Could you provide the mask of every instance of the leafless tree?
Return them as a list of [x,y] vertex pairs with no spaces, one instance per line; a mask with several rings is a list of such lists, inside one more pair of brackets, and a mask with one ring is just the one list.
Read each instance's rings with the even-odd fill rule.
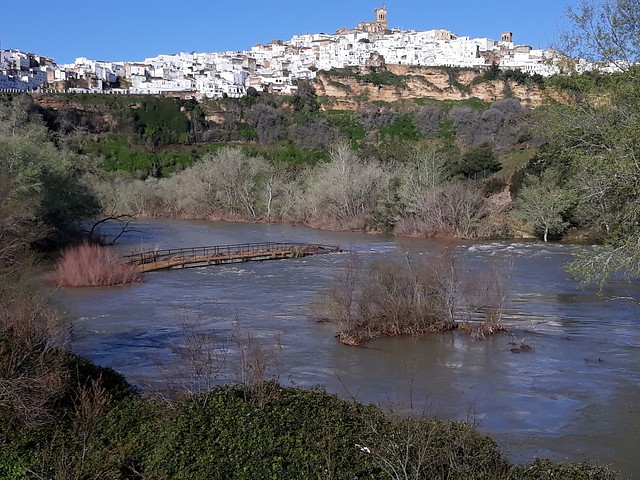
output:
[[55,419],[54,405],[66,391],[70,378],[68,370],[64,366],[65,354],[61,349],[64,342],[66,332],[61,326],[61,320],[55,313],[45,307],[43,300],[31,295],[22,295],[12,291],[10,298],[4,297],[1,303],[0,314],[0,417],[4,417],[6,421],[32,427],[44,426]]
[[419,110],[414,116],[413,122],[417,130],[424,135],[433,136],[438,132],[440,127],[446,116],[446,112],[442,107],[431,105],[426,105]]
[[359,159],[346,142],[340,142],[330,149],[331,162],[318,166],[308,186],[306,200],[311,216],[325,223],[333,222],[343,227],[363,228],[366,215],[372,211],[381,188],[389,178],[388,173],[375,161],[366,162]]

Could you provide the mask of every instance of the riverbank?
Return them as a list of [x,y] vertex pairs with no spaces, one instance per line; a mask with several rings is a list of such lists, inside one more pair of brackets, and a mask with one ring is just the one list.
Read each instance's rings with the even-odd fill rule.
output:
[[[391,235],[395,237],[414,238],[427,238],[448,241],[467,241],[512,240],[534,240],[538,238],[530,232],[509,224],[509,231],[514,234],[509,236],[468,237],[461,237],[450,234],[440,233],[432,235],[426,235],[415,232],[398,233],[393,231],[387,231],[375,226],[364,225],[360,228],[341,228],[335,225],[330,225],[320,222],[309,221],[305,222],[279,219],[280,220],[255,218],[239,215],[224,215],[220,214],[210,215],[187,214],[183,213],[170,215],[162,214],[137,213],[128,216],[132,219],[141,220],[173,220],[196,221],[205,221],[213,224],[218,222],[262,225],[277,225],[295,227],[303,227],[321,231],[336,232],[364,233],[368,235]],[[589,240],[586,232],[572,236],[576,243],[583,243]]]

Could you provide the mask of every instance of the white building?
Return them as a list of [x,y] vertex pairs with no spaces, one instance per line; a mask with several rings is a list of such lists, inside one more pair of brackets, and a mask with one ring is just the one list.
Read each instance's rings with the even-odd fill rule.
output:
[[[385,17],[385,29],[342,28],[335,34],[302,34],[293,36],[289,41],[274,40],[265,45],[258,44],[245,51],[213,52],[168,54],[146,59],[142,62],[100,62],[78,57],[72,65],[63,66],[50,77],[56,79],[68,79],[70,75],[85,76],[113,85],[118,78],[126,78],[132,93],[161,93],[169,91],[194,91],[206,97],[243,96],[249,86],[262,90],[286,93],[295,92],[294,82],[298,79],[313,79],[317,71],[348,67],[360,67],[368,65],[372,58],[385,63],[413,66],[440,66],[470,68],[488,68],[495,60],[501,69],[519,69],[528,73],[548,76],[559,72],[552,52],[515,44],[512,32],[501,32],[499,40],[459,36],[445,29],[422,31],[387,30]],[[12,52],[5,61],[23,68],[34,61]],[[3,63],[0,57],[0,70]]]

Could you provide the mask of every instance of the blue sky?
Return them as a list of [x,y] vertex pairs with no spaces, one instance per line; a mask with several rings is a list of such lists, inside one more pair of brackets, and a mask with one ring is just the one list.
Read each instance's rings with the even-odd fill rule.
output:
[[[353,27],[360,21],[372,21],[374,8],[381,5],[382,1],[360,0],[324,0],[312,2],[301,0],[258,1],[254,0],[235,1],[199,0],[170,1],[164,0],[110,0],[103,3],[73,0],[31,0],[27,2],[11,1],[0,8],[0,39],[3,48],[15,48],[52,57],[59,63],[68,63],[81,56],[102,60],[140,60],[163,53],[240,50],[275,39],[285,40],[297,33],[332,33],[342,26]],[[540,0],[533,2],[513,0],[386,0],[390,27],[419,30],[445,28],[459,35],[498,38],[501,31],[514,31],[514,41],[536,47],[546,47],[555,43],[561,28],[566,25],[565,12],[568,5],[576,4],[578,0]]]

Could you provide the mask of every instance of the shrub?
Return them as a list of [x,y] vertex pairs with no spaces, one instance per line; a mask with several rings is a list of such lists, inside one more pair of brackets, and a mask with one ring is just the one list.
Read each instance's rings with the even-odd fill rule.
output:
[[458,238],[480,238],[492,234],[491,229],[487,229],[487,218],[490,212],[488,203],[479,190],[467,182],[455,182],[435,187],[427,191],[420,205],[420,209],[412,214],[400,219],[395,226],[394,233],[398,235],[410,235],[433,236],[443,235]]
[[398,258],[390,260],[373,262],[364,273],[356,256],[344,271],[337,274],[334,285],[329,289],[317,304],[317,312],[322,319],[336,323],[340,330],[338,336],[342,344],[357,345],[368,339],[382,335],[395,336],[424,334],[430,332],[448,330],[454,327],[453,306],[455,291],[448,286],[456,282],[456,273],[451,265],[437,259],[428,267],[424,262],[419,262],[414,265],[408,259]]
[[45,426],[55,421],[55,404],[63,397],[68,385],[69,375],[64,367],[65,355],[55,345],[59,343],[61,335],[59,327],[60,318],[46,307],[42,301],[27,291],[8,292],[9,298],[3,298],[0,303],[0,423],[7,432],[14,427],[24,428]]
[[103,247],[95,245],[85,244],[68,249],[57,263],[54,282],[58,287],[75,287],[120,285],[140,282],[141,278],[133,266],[122,263],[114,253]]
[[507,185],[504,179],[500,177],[492,177],[485,182],[482,188],[483,193],[485,197],[488,197],[498,193],[502,192]]
[[336,274],[333,283],[315,304],[317,317],[335,323],[339,327],[338,337],[341,343],[349,345],[358,345],[367,340],[382,335],[390,336],[415,335],[447,331],[460,327],[479,339],[504,330],[502,319],[505,305],[508,299],[508,274],[503,265],[498,265],[486,272],[475,271],[457,262],[451,250],[446,250],[443,254],[426,260],[412,260],[409,256],[373,262],[364,270],[358,256],[353,256],[345,268]]

